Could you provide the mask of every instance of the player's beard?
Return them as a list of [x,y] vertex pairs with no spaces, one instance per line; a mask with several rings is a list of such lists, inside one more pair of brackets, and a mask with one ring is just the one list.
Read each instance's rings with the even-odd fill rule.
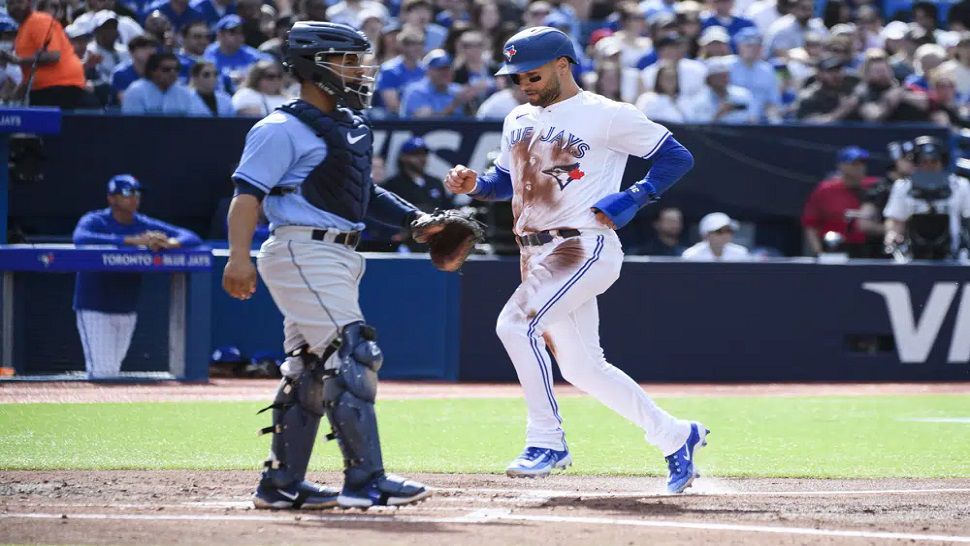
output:
[[547,88],[540,92],[536,99],[529,103],[535,106],[545,107],[555,102],[561,94],[561,86],[557,77],[550,84]]

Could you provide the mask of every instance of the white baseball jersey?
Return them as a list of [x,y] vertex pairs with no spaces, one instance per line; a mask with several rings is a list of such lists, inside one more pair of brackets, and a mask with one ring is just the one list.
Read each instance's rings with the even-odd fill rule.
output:
[[519,235],[552,229],[593,229],[601,227],[590,208],[602,198],[619,190],[628,155],[647,158],[654,154],[671,134],[666,128],[651,121],[633,105],[617,102],[591,92],[583,91],[575,96],[547,107],[524,104],[513,109],[504,122],[500,156],[496,162],[497,166],[511,173],[514,191],[512,205],[515,219],[514,230]]

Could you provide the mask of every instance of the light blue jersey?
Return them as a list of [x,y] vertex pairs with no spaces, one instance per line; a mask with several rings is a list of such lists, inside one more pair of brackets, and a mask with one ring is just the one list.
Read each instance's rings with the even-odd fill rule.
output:
[[[239,165],[232,177],[247,182],[268,194],[274,188],[298,188],[314,168],[324,161],[328,152],[323,140],[301,121],[289,114],[281,111],[275,111],[255,124],[249,131]],[[356,223],[313,206],[298,192],[279,195],[267,195],[263,202],[264,213],[269,221],[271,230],[284,226],[303,226],[344,231],[362,231],[365,227],[364,222]]]

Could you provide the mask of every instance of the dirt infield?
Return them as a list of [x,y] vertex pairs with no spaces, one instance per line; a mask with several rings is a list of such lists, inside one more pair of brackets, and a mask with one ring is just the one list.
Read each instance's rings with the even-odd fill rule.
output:
[[[416,506],[394,509],[303,511],[255,511],[248,500],[257,479],[255,472],[121,471],[0,471],[0,543],[89,544],[201,544],[226,545],[319,543],[454,546],[474,545],[729,544],[758,545],[797,544],[970,543],[970,479],[906,480],[725,479],[702,477],[686,495],[666,495],[660,478],[557,475],[544,480],[511,480],[501,475],[457,475],[435,474],[415,476],[436,488],[434,497]],[[207,400],[264,400],[274,391],[274,381],[217,380],[209,384],[0,383],[0,403]],[[646,385],[647,392],[659,396],[763,396],[970,393],[970,383],[941,384],[811,385]],[[381,398],[520,396],[518,386],[382,382]],[[312,474],[320,482],[338,484],[339,474]],[[577,391],[557,386],[559,395],[577,395]]]
[[[417,475],[438,489],[432,498],[416,506],[394,509],[303,511],[256,511],[247,502],[256,476],[249,472],[113,472],[5,472],[0,475],[0,542],[58,544],[197,544],[230,545],[302,543],[460,545],[574,544],[581,545],[624,544],[798,544],[949,543],[970,542],[970,480],[746,480],[700,479],[688,495],[664,495],[659,478],[608,478],[561,475],[538,481],[511,480],[502,476],[464,475]],[[313,478],[335,484],[339,476],[316,474]]]

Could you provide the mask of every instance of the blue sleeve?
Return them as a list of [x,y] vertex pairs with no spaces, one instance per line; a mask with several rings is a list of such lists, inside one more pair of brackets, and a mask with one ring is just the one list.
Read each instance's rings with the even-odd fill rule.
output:
[[155,230],[164,232],[170,237],[175,239],[179,242],[181,247],[186,248],[198,246],[202,244],[201,238],[193,232],[187,229],[172,225],[157,219],[142,215],[138,217],[145,225],[148,230]]
[[285,128],[285,124],[272,122],[267,124],[264,120],[256,125],[249,131],[239,164],[232,176],[233,179],[241,179],[255,186],[266,193],[276,186],[296,161],[296,152],[292,141]]
[[379,73],[378,79],[376,83],[376,91],[382,91],[388,89],[397,89],[401,86],[401,81],[397,72],[392,70],[385,71],[382,69]]
[[366,217],[385,225],[397,228],[407,228],[419,212],[417,207],[391,192],[375,184],[372,187],[371,197],[367,212]]
[[132,84],[126,91],[122,99],[121,106],[121,110],[123,114],[136,114],[145,113],[146,109],[143,96],[142,87]]
[[509,172],[496,164],[494,171],[479,176],[475,190],[468,195],[480,201],[507,201],[511,199],[513,195],[513,185]]
[[88,213],[81,218],[76,226],[72,236],[73,243],[77,245],[99,244],[124,245],[124,236],[119,234],[110,233],[100,229],[103,225],[99,217],[96,213]]
[[597,202],[592,208],[606,215],[619,229],[630,222],[640,208],[655,201],[694,166],[693,155],[670,135],[653,155],[654,162],[646,177],[624,191],[608,195]]

